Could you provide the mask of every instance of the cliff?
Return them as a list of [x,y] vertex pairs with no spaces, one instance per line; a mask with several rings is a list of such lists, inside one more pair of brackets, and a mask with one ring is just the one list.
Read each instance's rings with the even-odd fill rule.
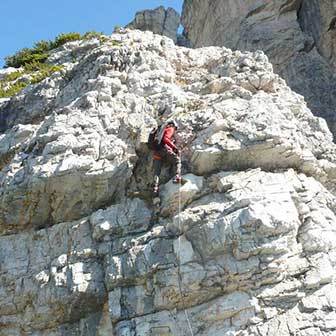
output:
[[336,118],[335,109],[336,100],[335,57],[335,46],[336,32],[335,27],[336,9],[334,1],[330,0],[321,1],[315,0],[274,0],[270,1],[240,0],[210,1],[196,0],[184,1],[182,20],[185,30],[185,34],[191,42],[194,47],[211,46],[209,45],[224,46],[236,50],[263,50],[268,56],[274,67],[275,72],[285,79],[292,89],[304,96],[313,113],[326,119],[335,136],[336,129],[335,122]]
[[180,15],[172,8],[165,9],[163,6],[160,6],[155,9],[151,10],[147,10],[141,11],[136,13],[134,20],[127,25],[126,28],[137,29],[145,31],[151,31],[156,34],[164,35],[174,40],[174,42],[177,42],[177,31],[180,24]]
[[[335,334],[336,296],[335,272],[336,262],[335,197],[336,153],[332,138],[324,120],[313,116],[302,97],[290,90],[283,79],[272,72],[272,66],[262,52],[240,52],[221,47],[190,49],[178,47],[167,37],[127,29],[103,39],[70,42],[51,53],[47,61],[63,68],[38,84],[30,85],[10,99],[0,99],[1,130],[0,143],[1,168],[0,177],[0,335],[32,335],[36,336],[91,335],[141,336],[146,335],[283,335],[331,335]],[[168,167],[164,169],[161,184],[161,205],[159,215],[154,212],[150,192],[152,180],[151,155],[145,145],[148,133],[157,122],[173,117],[179,124],[179,142],[182,149],[184,183],[180,188],[172,183]]]

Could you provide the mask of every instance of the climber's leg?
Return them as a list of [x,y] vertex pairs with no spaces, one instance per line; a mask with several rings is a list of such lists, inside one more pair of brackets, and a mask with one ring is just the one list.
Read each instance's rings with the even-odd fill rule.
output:
[[181,158],[179,154],[175,153],[170,153],[170,156],[174,163],[175,167],[175,176],[173,180],[173,183],[180,183],[181,181]]

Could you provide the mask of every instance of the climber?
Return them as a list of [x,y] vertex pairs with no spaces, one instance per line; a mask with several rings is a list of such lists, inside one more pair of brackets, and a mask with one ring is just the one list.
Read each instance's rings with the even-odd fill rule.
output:
[[173,162],[176,166],[176,174],[173,183],[181,183],[181,163],[180,152],[175,143],[175,139],[174,135],[178,127],[176,121],[170,120],[151,132],[148,143],[153,151],[154,184],[153,192],[155,196],[158,196],[159,190],[159,179],[161,171],[162,165],[162,161],[169,162]]

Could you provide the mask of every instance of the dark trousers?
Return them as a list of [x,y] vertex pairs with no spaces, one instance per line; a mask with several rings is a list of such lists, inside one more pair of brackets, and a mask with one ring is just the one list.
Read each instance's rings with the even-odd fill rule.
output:
[[161,173],[162,165],[163,161],[171,162],[176,168],[176,175],[181,175],[181,159],[179,155],[173,152],[168,151],[164,149],[159,152],[155,152],[153,156],[154,179],[154,186],[158,188],[159,182],[159,178]]

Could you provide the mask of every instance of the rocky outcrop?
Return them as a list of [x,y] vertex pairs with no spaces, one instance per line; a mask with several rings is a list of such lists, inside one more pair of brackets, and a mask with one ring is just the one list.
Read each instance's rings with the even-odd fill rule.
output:
[[293,90],[303,95],[314,114],[325,118],[335,136],[336,133],[336,115],[334,106],[336,102],[335,55],[335,45],[336,32],[335,27],[336,9],[333,0],[322,1],[314,0],[249,1],[241,0],[209,1],[192,0],[184,2],[182,21],[185,28],[185,34],[191,42],[194,47],[208,46],[212,45],[223,46],[236,50],[263,50],[269,57],[275,71],[282,76]]
[[[64,65],[64,70],[25,90],[0,106],[3,133],[0,137],[1,178],[0,201],[0,335],[56,336],[61,335],[190,335],[230,335],[332,336],[335,332],[336,294],[335,205],[336,149],[324,120],[313,116],[301,96],[291,91],[280,77],[272,72],[272,66],[262,52],[239,52],[220,47],[196,49],[179,48],[168,38],[148,32],[126,30],[101,40],[71,42],[52,53],[48,61]],[[182,151],[184,179],[181,188],[171,183],[169,168],[163,169],[160,214],[154,210],[148,190],[152,182],[151,156],[144,143],[150,130],[157,122],[174,117],[179,124],[179,141]]]
[[177,40],[177,31],[180,24],[180,16],[178,12],[170,7],[166,9],[162,6],[155,9],[137,12],[135,17],[133,21],[125,27],[133,29],[138,29],[144,31],[151,31],[157,34],[163,35],[173,39],[175,43]]

